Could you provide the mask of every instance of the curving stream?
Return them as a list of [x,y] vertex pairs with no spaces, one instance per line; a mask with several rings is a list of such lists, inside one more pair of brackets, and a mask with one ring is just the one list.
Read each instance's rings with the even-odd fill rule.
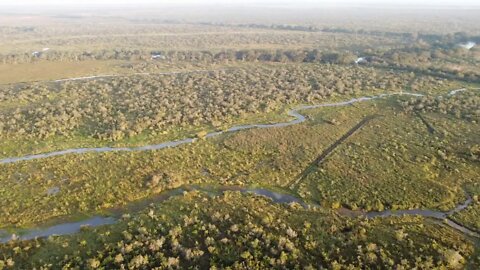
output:
[[[176,147],[181,145],[193,143],[198,139],[195,138],[186,138],[184,139],[164,142],[159,144],[148,145],[137,147],[107,147],[85,148],[78,148],[68,149],[46,153],[30,155],[19,157],[12,157],[1,159],[0,164],[6,164],[24,161],[40,159],[71,154],[80,154],[96,152],[96,153],[109,152],[126,152],[141,151],[160,150],[160,149]],[[306,105],[298,107],[287,112],[288,115],[294,117],[294,119],[290,121],[271,124],[251,124],[234,126],[224,131],[218,131],[209,133],[204,137],[208,138],[215,137],[225,133],[233,132],[255,128],[265,128],[284,127],[298,124],[306,121],[306,117],[298,112],[298,111],[324,107],[336,107],[349,105],[354,103],[368,101],[395,95],[424,96],[421,94],[402,92],[397,93],[383,94],[376,96],[354,98],[350,100],[336,103],[328,103],[313,105]]]
[[[337,212],[342,215],[352,216],[360,216],[366,218],[371,218],[410,215],[416,215],[441,221],[447,225],[470,236],[480,238],[479,233],[471,230],[455,222],[447,217],[462,210],[469,206],[473,202],[470,196],[466,201],[448,212],[443,212],[424,209],[401,210],[395,211],[388,210],[380,212],[373,212],[351,211],[343,208]],[[78,222],[64,223],[45,228],[33,229],[31,230],[15,231],[13,235],[9,232],[0,230],[0,243],[5,243],[13,239],[22,240],[26,240],[55,235],[64,235],[76,233],[84,226],[98,226],[112,224],[116,222],[118,218],[110,217],[106,217],[96,216],[86,220]],[[354,103],[368,101],[394,95],[407,95],[420,97],[425,95],[414,93],[402,92],[385,94],[356,98],[346,101],[334,103],[328,103],[313,105],[304,105],[288,111],[288,115],[294,117],[292,121],[269,124],[254,124],[234,126],[225,131],[210,132],[205,136],[208,138],[218,136],[225,133],[255,128],[263,128],[284,127],[298,124],[306,121],[306,117],[299,112],[305,110],[324,107],[346,106]],[[250,188],[231,186],[226,186],[214,189],[195,186],[174,189],[163,193],[152,200],[159,203],[172,197],[181,195],[184,191],[195,190],[206,192],[210,194],[215,194],[222,193],[226,191],[239,191],[243,193],[251,193],[269,198],[275,203],[297,203],[301,205],[305,208],[320,207],[319,205],[309,204],[294,196],[287,194],[283,194],[266,189],[258,188]],[[69,149],[47,153],[7,158],[0,160],[0,164],[6,164],[30,160],[40,159],[71,154],[80,154],[94,152],[144,151],[157,150],[195,142],[198,139],[192,138],[188,138],[180,140],[164,142],[159,144],[136,147],[116,147],[83,148]],[[454,95],[459,92],[466,91],[466,88],[449,91],[448,95]],[[20,236],[14,234],[21,232]]]
[[[215,188],[211,187],[193,186],[185,186],[164,192],[154,197],[138,203],[133,203],[126,209],[119,211],[112,211],[113,216],[95,216],[89,219],[78,222],[71,222],[59,224],[50,227],[27,230],[23,230],[11,231],[9,236],[6,231],[0,234],[5,236],[0,237],[0,243],[6,243],[12,240],[28,240],[58,235],[68,235],[76,233],[86,226],[94,227],[113,224],[117,222],[122,213],[130,213],[133,211],[139,211],[151,203],[159,203],[177,196],[183,196],[184,192],[189,191],[197,191],[204,192],[212,196],[220,195],[227,191],[237,191],[247,194],[252,194],[269,198],[273,203],[282,204],[287,204],[296,203],[304,207],[305,209],[322,207],[317,204],[312,203],[308,203],[292,195],[278,192],[263,188],[252,188],[236,186],[223,186]],[[337,213],[344,216],[355,217],[361,217],[369,219],[397,216],[421,216],[427,218],[432,218],[465,234],[473,237],[480,238],[480,234],[461,225],[448,218],[448,216],[458,212],[469,206],[472,202],[472,199],[469,195],[466,201],[448,212],[444,212],[425,209],[400,210],[396,211],[387,210],[380,212],[353,211],[346,209],[339,209]]]

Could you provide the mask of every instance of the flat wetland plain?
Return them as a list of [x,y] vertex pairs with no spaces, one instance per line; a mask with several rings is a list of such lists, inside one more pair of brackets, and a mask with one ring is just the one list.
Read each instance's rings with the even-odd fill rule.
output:
[[[85,15],[66,17],[49,14],[26,17],[9,15],[0,20],[0,231],[0,269],[307,269],[477,269],[480,264],[480,96],[479,49],[457,46],[465,41],[480,42],[479,30],[472,26],[461,34],[445,26],[445,33],[434,30],[441,24],[434,19],[419,32],[412,32],[408,23],[354,30],[347,21],[324,22],[285,24],[280,17],[252,23],[239,18],[235,24],[218,14],[220,23],[159,20],[144,10],[144,18],[133,18],[123,13],[101,17]],[[175,146],[157,148],[168,141]]]

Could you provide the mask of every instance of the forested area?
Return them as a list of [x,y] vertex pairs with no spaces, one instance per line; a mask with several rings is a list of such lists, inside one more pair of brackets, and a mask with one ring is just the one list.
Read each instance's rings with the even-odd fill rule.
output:
[[[382,91],[395,92],[406,88],[412,78],[412,74],[380,71],[371,68],[331,65],[290,65],[279,68],[262,68],[190,73],[175,75],[141,75],[107,78],[101,80],[23,85],[2,86],[0,101],[3,107],[0,111],[0,137],[20,137],[42,139],[54,136],[71,136],[79,133],[86,136],[106,140],[119,140],[125,137],[131,137],[147,131],[159,132],[170,127],[208,125],[219,128],[234,119],[241,118],[247,115],[273,112],[287,105],[303,103],[318,103],[326,98],[338,95],[359,95]],[[419,77],[416,83],[418,90],[423,85],[427,85],[431,88],[442,88],[442,81],[429,77]]]
[[356,58],[352,53],[324,52],[317,50],[274,50],[268,49],[238,50],[227,49],[219,52],[211,51],[154,51],[150,52],[137,50],[122,50],[106,51],[108,50],[74,53],[75,52],[50,51],[39,56],[34,56],[28,53],[20,55],[0,55],[0,59],[4,64],[29,63],[41,60],[58,61],[74,61],[97,60],[128,60],[132,61],[145,60],[150,60],[154,54],[162,56],[162,60],[170,62],[184,61],[206,63],[221,63],[226,61],[273,62],[293,62],[297,63],[308,62],[337,63],[335,64],[352,64]]
[[454,232],[421,218],[404,217],[370,220],[349,219],[321,209],[306,210],[295,204],[288,206],[275,205],[263,198],[232,192],[211,198],[204,194],[192,192],[165,202],[161,206],[153,205],[137,214],[125,214],[118,224],[100,229],[84,228],[82,232],[73,236],[53,237],[31,241],[15,242],[0,246],[3,256],[0,260],[0,266],[5,267],[52,269],[60,268],[79,269],[208,269],[264,269],[268,268],[283,269],[307,269],[383,268],[408,269],[417,267],[423,269],[438,268],[455,269],[464,267],[467,263],[465,258],[473,255],[473,242]]
[[258,62],[287,63],[315,63],[347,65],[355,65],[356,61],[360,64],[380,68],[394,69],[445,78],[476,82],[480,82],[480,75],[476,59],[480,59],[480,54],[477,49],[467,50],[454,45],[448,45],[444,46],[440,44],[430,46],[423,44],[409,47],[385,50],[377,49],[367,49],[360,51],[353,51],[345,48],[341,49],[269,49],[246,49],[240,50],[236,49],[186,50],[168,50],[122,49],[107,50],[73,51],[50,50],[46,52],[15,54],[0,54],[0,63],[7,64],[34,63],[40,61],[52,61],[56,62],[73,61],[84,61],[95,60],[99,61],[116,60],[121,60],[133,62],[160,62],[172,64],[179,63],[189,63],[206,65],[228,63]]
[[436,97],[428,96],[407,101],[402,103],[405,111],[410,112],[416,111],[421,112],[436,112],[453,116],[459,119],[464,119],[470,121],[475,124],[480,122],[480,95],[479,91],[461,91],[454,95],[442,96]]
[[[352,65],[361,58],[360,64],[381,68],[394,69],[428,75],[471,82],[479,82],[480,78],[478,62],[480,56],[478,46],[466,49],[463,44],[480,42],[480,38],[475,31],[446,33],[386,31],[339,27],[324,27],[302,24],[231,24],[202,22],[192,23],[164,20],[142,20],[137,23],[148,22],[148,26],[132,24],[120,19],[106,24],[110,27],[98,27],[90,22],[83,26],[83,33],[75,29],[66,29],[56,23],[50,22],[50,27],[40,26],[0,26],[0,36],[6,37],[0,45],[0,64],[8,65],[46,61],[53,62],[102,61],[119,60],[133,62],[161,62],[173,64],[188,63],[205,65],[240,62],[311,63],[328,63],[346,65]],[[14,52],[5,48],[15,48]],[[67,20],[68,24],[77,25]]]
[[[396,100],[402,96],[394,96],[384,99],[367,101],[339,107],[327,107],[303,111],[309,120],[303,123],[286,127],[255,129],[226,133],[217,137],[198,140],[192,143],[166,149],[146,151],[70,154],[34,160],[2,164],[0,174],[0,194],[3,199],[0,204],[5,213],[0,218],[0,224],[13,224],[17,226],[26,226],[65,216],[71,216],[98,211],[104,211],[157,195],[162,196],[163,192],[186,185],[254,186],[282,188],[308,201],[312,201],[325,208],[377,211],[389,209],[438,209],[447,212],[466,200],[462,187],[476,183],[480,173],[470,151],[479,143],[477,133],[480,126],[450,117],[427,118],[439,133],[429,134],[424,125],[415,114],[405,113]],[[337,148],[324,164],[311,172],[295,189],[289,184],[298,178],[320,154],[366,115],[383,115],[375,119]],[[140,146],[145,146],[149,142],[141,141]],[[59,190],[54,194],[50,194],[49,190]],[[105,142],[97,142],[101,147]]]

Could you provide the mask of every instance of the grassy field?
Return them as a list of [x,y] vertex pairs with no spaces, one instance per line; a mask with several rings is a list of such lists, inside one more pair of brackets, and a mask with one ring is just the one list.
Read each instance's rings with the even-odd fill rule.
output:
[[[378,105],[372,107],[370,111],[362,110],[363,115],[374,114],[384,115],[371,122],[348,141],[339,147],[335,153],[315,172],[311,173],[300,186],[299,192],[306,197],[322,198],[327,205],[343,205],[353,209],[357,207],[376,210],[402,208],[433,208],[448,209],[464,199],[461,186],[467,183],[475,183],[479,176],[478,165],[474,162],[465,160],[466,148],[474,142],[464,142],[469,139],[478,142],[474,134],[478,134],[478,125],[434,115],[428,117],[443,135],[430,135],[421,121],[413,115],[406,115],[400,112],[392,104],[386,109]],[[466,134],[471,134],[461,138],[451,132],[457,131],[462,134]],[[352,113],[345,118],[352,119]]]
[[123,73],[128,71],[120,67],[122,63],[121,61],[95,61],[73,62],[52,62],[42,61],[37,63],[0,65],[0,84],[5,84],[23,82],[41,81],[54,80],[66,78],[90,76],[94,75]]

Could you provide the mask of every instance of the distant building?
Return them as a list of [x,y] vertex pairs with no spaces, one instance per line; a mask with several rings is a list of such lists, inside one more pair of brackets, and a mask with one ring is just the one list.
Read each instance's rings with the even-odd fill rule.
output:
[[49,48],[42,48],[42,50],[40,51],[36,51],[32,52],[32,56],[35,57],[41,57],[43,53],[51,49]]
[[165,56],[160,53],[152,53],[151,55],[151,59],[165,60],[166,58],[166,56]]
[[471,41],[468,42],[459,44],[458,46],[459,46],[465,49],[469,50],[476,46],[476,43]]
[[355,64],[359,64],[368,62],[366,58],[362,57],[359,58],[358,57],[356,61],[355,59]]

